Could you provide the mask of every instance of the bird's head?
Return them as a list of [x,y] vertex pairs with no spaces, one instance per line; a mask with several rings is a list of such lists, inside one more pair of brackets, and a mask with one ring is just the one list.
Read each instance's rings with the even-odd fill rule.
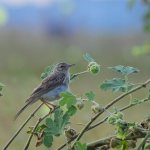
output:
[[67,72],[68,71],[70,67],[74,66],[76,64],[70,64],[64,63],[60,63],[56,65],[55,70],[58,71],[63,72]]

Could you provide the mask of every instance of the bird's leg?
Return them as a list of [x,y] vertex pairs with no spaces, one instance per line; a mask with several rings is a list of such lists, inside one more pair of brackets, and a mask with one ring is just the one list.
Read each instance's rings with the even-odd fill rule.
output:
[[53,111],[56,107],[56,105],[55,105],[43,100],[40,100],[51,110],[49,111]]

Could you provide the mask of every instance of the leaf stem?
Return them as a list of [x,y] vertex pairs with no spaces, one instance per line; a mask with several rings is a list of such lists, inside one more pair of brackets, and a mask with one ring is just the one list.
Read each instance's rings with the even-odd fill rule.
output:
[[73,74],[70,79],[71,80],[77,77],[78,76],[89,72],[90,71],[86,70],[78,73]]

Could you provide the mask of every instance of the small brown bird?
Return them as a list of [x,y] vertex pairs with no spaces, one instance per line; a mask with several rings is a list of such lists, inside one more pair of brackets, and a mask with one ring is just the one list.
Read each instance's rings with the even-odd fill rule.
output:
[[59,99],[60,97],[60,93],[63,92],[67,91],[69,88],[70,75],[69,70],[70,67],[74,66],[74,64],[60,63],[58,64],[57,64],[52,73],[44,79],[40,85],[35,89],[34,90],[30,96],[26,101],[26,102],[25,106],[21,108],[18,112],[15,117],[15,119],[30,105],[34,103],[39,100],[46,104],[49,102],[51,102]]

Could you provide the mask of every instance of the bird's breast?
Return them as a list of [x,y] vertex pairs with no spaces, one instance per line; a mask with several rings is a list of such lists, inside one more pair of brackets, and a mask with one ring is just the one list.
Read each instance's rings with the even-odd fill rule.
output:
[[63,85],[59,86],[55,88],[52,90],[51,90],[42,96],[42,99],[46,101],[52,101],[56,100],[60,98],[60,93],[64,92],[68,90],[68,86],[66,85]]

